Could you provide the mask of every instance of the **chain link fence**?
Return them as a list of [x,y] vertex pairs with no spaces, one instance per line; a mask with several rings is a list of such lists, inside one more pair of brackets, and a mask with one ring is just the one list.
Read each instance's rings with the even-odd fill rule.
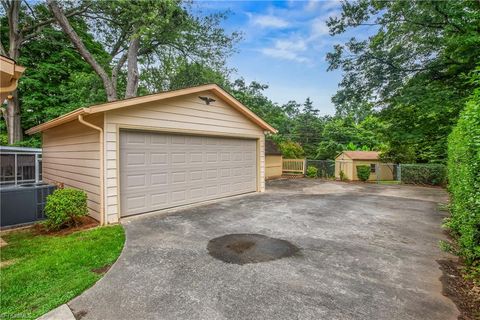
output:
[[316,175],[320,178],[325,178],[330,179],[335,177],[335,161],[333,160],[309,160],[307,159],[306,163],[306,167],[313,166],[317,168],[318,170],[318,175]]
[[442,164],[382,164],[375,164],[376,177],[379,184],[397,183],[421,185],[427,185],[446,186],[446,166]]

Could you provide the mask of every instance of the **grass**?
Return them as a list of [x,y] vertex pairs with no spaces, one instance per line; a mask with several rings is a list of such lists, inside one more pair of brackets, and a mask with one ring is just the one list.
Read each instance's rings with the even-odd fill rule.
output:
[[376,182],[378,183],[376,184],[392,185],[397,185],[402,183],[400,181],[392,180],[381,180]]
[[1,249],[0,259],[5,266],[1,268],[0,297],[0,318],[11,318],[34,319],[43,314],[70,300],[91,286],[104,275],[92,271],[112,264],[118,257],[123,247],[125,237],[123,229],[119,224],[115,226],[103,227],[77,232],[65,236],[36,235],[30,230],[14,232],[1,236],[9,244]]

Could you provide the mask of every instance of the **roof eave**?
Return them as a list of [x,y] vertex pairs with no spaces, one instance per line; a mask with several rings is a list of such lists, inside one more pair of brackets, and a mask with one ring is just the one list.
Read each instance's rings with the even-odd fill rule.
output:
[[[167,99],[183,95],[191,94],[203,91],[211,91],[224,99],[237,110],[256,124],[263,129],[271,133],[277,133],[278,131],[254,113],[226,91],[214,83],[190,88],[182,89],[156,94],[111,102],[85,108],[80,108],[64,115],[34,127],[26,131],[27,134],[34,134],[76,119],[81,114],[91,114],[110,111],[111,110],[122,108],[141,103],[145,103]],[[158,98],[160,94],[162,98]]]
[[87,114],[91,113],[90,112],[89,108],[80,108],[75,110],[74,110],[60,117],[51,120],[31,128],[26,131],[27,134],[31,135],[36,133],[41,132],[46,130],[57,126],[74,120],[78,118],[79,115]]

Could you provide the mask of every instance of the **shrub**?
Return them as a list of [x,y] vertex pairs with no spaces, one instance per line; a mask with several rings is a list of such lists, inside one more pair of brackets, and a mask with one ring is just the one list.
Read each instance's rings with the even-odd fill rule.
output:
[[299,159],[304,158],[305,154],[304,150],[300,144],[292,141],[285,141],[279,143],[278,146],[280,149],[284,158],[287,159]]
[[8,138],[7,134],[2,134],[4,133],[0,134],[0,146],[7,146],[8,144]]
[[442,186],[446,184],[446,166],[442,164],[401,164],[401,179],[403,183],[411,184],[434,185],[440,185]]
[[448,189],[451,195],[451,218],[447,220],[446,225],[458,239],[459,249],[459,254],[465,259],[466,263],[477,268],[477,273],[480,272],[480,89],[477,89],[462,112],[457,124],[450,135],[448,141]]
[[361,165],[356,167],[357,169],[357,176],[360,180],[364,182],[368,180],[370,176],[371,170],[370,166],[365,165]]
[[87,195],[84,191],[76,189],[67,188],[63,189],[57,189],[52,194],[47,197],[47,202],[44,211],[47,218],[45,225],[48,230],[57,230],[64,227],[70,227],[77,224],[78,220],[78,217],[84,216],[88,213],[87,206]]
[[339,174],[341,182],[342,181],[348,180],[347,179],[345,172],[342,170],[340,170]]
[[318,175],[318,169],[314,166],[308,166],[306,172],[306,176],[312,178],[316,178]]

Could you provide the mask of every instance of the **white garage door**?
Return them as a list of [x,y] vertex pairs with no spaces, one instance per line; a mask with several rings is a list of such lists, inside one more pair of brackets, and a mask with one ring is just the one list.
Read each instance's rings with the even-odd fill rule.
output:
[[121,208],[122,216],[136,214],[218,198],[256,191],[256,141],[252,140],[217,137],[197,136],[131,131],[120,131],[120,158]]

